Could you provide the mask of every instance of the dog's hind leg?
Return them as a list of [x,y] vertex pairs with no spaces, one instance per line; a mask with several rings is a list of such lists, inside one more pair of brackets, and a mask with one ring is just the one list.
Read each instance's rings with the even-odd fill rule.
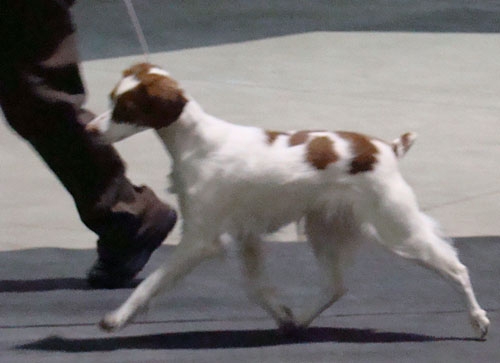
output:
[[320,286],[320,290],[313,302],[298,314],[297,321],[298,325],[303,328],[307,327],[314,319],[344,295],[347,290],[344,284],[343,273],[347,265],[351,263],[353,251],[357,246],[359,242],[361,234],[360,228],[353,217],[350,207],[346,207],[332,216],[328,217],[326,213],[320,212],[311,213],[307,215],[305,229],[308,240],[312,247],[321,271]]
[[118,330],[127,324],[140,310],[146,306],[150,299],[159,293],[167,291],[173,288],[175,283],[206,259],[218,255],[220,251],[220,243],[218,238],[214,238],[212,243],[208,243],[203,239],[197,235],[186,233],[172,255],[168,262],[164,264],[150,275],[138,286],[127,300],[116,310],[106,315],[99,325],[103,330],[110,331]]
[[413,260],[425,267],[438,273],[452,283],[462,295],[468,308],[472,325],[483,338],[487,334],[489,323],[486,313],[478,304],[472,288],[467,268],[460,262],[457,252],[450,242],[441,237],[436,224],[427,216],[418,209],[415,197],[411,189],[399,175],[394,175],[389,182],[372,189],[371,195],[366,198],[367,204],[362,208],[369,222],[373,224],[378,235],[381,243],[400,256]]

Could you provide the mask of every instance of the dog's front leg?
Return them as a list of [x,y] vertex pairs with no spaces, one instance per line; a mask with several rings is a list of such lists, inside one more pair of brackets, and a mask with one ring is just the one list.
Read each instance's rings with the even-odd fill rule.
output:
[[294,332],[297,328],[293,314],[290,308],[279,302],[274,288],[270,286],[270,283],[265,275],[262,261],[261,240],[257,237],[249,237],[241,240],[240,252],[243,263],[244,270],[248,285],[248,290],[250,298],[258,304],[273,317],[281,331],[285,333]]
[[162,291],[166,292],[173,288],[176,282],[187,274],[204,260],[219,253],[220,247],[218,244],[218,239],[212,239],[210,243],[198,237],[185,235],[171,256],[171,260],[164,264],[145,279],[134,291],[124,304],[114,311],[106,315],[99,324],[100,328],[107,331],[112,331],[120,329],[128,323],[140,310],[146,306],[150,299]]

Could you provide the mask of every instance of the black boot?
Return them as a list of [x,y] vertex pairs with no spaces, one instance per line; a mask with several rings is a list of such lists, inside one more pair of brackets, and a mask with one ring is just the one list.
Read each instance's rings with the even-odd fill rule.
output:
[[111,289],[125,287],[129,286],[131,281],[143,268],[152,254],[162,243],[176,223],[177,217],[176,211],[155,198],[154,202],[150,208],[146,212],[142,221],[141,225],[137,230],[136,236],[124,246],[123,241],[119,242],[111,240],[113,237],[100,238],[97,242],[97,246],[98,258],[88,273],[88,281],[89,285],[95,288],[106,288]]

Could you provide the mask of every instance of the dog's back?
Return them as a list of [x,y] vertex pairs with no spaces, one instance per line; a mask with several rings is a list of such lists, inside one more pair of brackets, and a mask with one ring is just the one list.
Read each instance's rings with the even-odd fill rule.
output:
[[[409,148],[410,143],[406,141],[404,148],[401,140],[410,140],[407,136],[390,143],[353,132],[301,131],[280,132],[266,131],[257,128],[226,124],[223,128],[228,131],[222,135],[216,133],[211,150],[188,157],[179,163],[186,165],[179,168],[179,173],[188,173],[179,178],[186,184],[179,189],[190,190],[190,198],[197,200],[196,207],[200,213],[209,213],[215,224],[220,225],[221,233],[241,234],[240,229],[247,229],[260,233],[269,233],[288,223],[298,220],[309,210],[327,207],[330,203],[334,209],[340,204],[354,204],[363,197],[362,190],[367,178],[384,178],[387,174],[398,172],[397,161]],[[187,165],[203,165],[203,168],[192,168]],[[217,129],[212,125],[206,125],[208,130]]]

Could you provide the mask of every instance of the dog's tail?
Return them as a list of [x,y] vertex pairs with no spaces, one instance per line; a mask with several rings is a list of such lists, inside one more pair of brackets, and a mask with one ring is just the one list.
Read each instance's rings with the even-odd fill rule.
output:
[[402,158],[407,152],[410,149],[417,137],[416,133],[408,132],[396,139],[392,141],[391,146],[395,154],[398,159]]

